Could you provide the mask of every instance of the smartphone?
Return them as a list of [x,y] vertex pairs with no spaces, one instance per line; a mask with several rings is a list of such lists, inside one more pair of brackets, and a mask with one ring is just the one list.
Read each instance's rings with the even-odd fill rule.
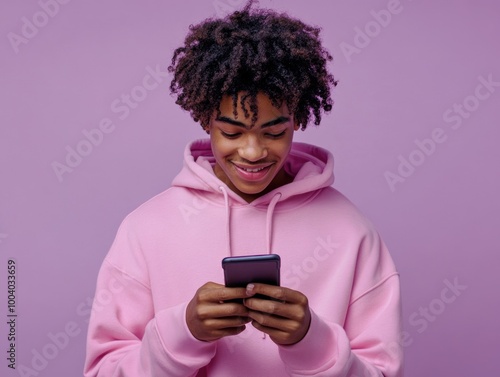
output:
[[264,255],[254,255],[227,257],[222,260],[222,265],[224,272],[225,283],[226,287],[244,287],[249,283],[261,283],[279,286],[280,284],[280,256],[276,254],[266,254]]

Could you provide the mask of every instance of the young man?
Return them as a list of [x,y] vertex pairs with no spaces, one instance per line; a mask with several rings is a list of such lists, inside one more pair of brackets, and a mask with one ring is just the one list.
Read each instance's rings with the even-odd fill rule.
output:
[[[331,58],[319,41],[319,30],[290,17],[267,10],[254,10],[250,1],[244,9],[223,19],[207,20],[191,28],[184,45],[175,51],[170,70],[174,75],[170,90],[177,95],[177,103],[199,122],[210,138],[192,142],[185,150],[184,166],[169,189],[140,206],[123,221],[99,274],[94,309],[90,318],[85,375],[107,377],[222,376],[402,376],[402,352],[398,339],[401,329],[399,278],[387,249],[374,228],[346,198],[333,188],[333,157],[329,152],[318,147],[292,141],[294,132],[307,126],[312,116],[318,125],[322,114],[331,110],[330,88],[336,83],[325,67]],[[274,253],[281,255],[282,286],[250,284],[245,288],[225,288],[220,262],[225,256]],[[275,300],[256,298],[257,294],[268,296]]]

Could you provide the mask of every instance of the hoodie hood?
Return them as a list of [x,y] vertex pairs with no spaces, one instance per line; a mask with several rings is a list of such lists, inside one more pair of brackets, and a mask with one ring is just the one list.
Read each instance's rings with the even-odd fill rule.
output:
[[315,196],[323,188],[330,186],[334,182],[333,169],[333,157],[331,153],[324,149],[309,144],[293,142],[290,152],[285,162],[284,167],[288,174],[294,177],[293,181],[277,188],[248,203],[233,191],[215,175],[213,168],[216,159],[212,153],[210,139],[201,139],[187,145],[184,155],[184,167],[172,182],[172,186],[187,188],[206,200],[222,204],[225,208],[225,229],[226,251],[227,256],[233,255],[231,244],[231,207],[240,206],[248,206],[261,207],[266,210],[266,232],[265,237],[268,254],[272,253],[273,219],[275,208],[280,201],[280,208],[286,209],[300,206]]
[[215,161],[211,148],[210,139],[200,139],[192,142],[186,146],[184,154],[184,167],[174,179],[171,185],[199,191],[201,196],[217,201],[226,201],[230,199],[233,204],[239,203],[244,205],[263,206],[268,206],[278,198],[280,202],[292,205],[300,204],[316,191],[329,186],[334,182],[333,165],[333,156],[328,150],[312,145],[293,141],[291,150],[284,165],[285,169],[295,179],[290,183],[279,187],[249,203],[234,192],[214,174],[213,169]]

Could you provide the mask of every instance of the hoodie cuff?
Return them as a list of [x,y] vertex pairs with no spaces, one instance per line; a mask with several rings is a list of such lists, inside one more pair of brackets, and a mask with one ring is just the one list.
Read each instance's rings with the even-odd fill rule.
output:
[[299,342],[290,346],[279,346],[279,350],[280,356],[285,365],[287,370],[294,372],[303,371],[309,373],[317,373],[321,371],[332,367],[341,358],[350,352],[350,346],[346,335],[339,333],[339,329],[343,334],[344,330],[334,323],[333,328],[319,317],[311,309],[311,322],[307,335]]
[[171,358],[188,365],[198,365],[201,367],[209,363],[216,353],[216,342],[207,342],[196,339],[191,333],[187,325],[185,317],[187,302],[177,306],[159,311],[155,317],[155,325],[163,347],[165,351]]

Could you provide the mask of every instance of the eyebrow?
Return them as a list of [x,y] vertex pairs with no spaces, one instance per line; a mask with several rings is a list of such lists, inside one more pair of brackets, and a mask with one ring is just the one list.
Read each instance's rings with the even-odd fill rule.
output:
[[[225,116],[220,116],[216,118],[216,121],[218,121],[230,124],[236,126],[243,127],[247,129],[250,127],[244,123],[230,118]],[[272,126],[288,122],[290,119],[289,117],[281,116],[277,118],[265,123],[261,125],[261,128],[272,127]]]

